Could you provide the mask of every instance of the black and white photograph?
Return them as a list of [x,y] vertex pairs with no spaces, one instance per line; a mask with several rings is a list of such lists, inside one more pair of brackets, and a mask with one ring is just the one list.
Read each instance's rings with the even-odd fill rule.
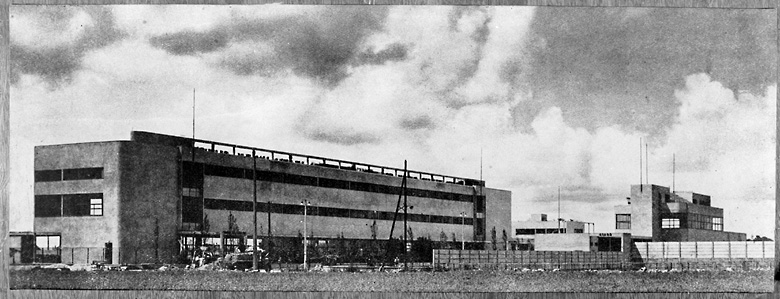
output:
[[775,245],[777,80],[777,12],[771,9],[485,6],[266,5],[15,5],[10,7],[10,153],[8,275],[11,290],[107,290],[410,293],[688,293],[772,293]]

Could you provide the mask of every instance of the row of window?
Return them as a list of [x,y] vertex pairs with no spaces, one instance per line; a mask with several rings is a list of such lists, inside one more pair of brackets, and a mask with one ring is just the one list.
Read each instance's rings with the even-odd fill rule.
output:
[[[403,187],[334,179],[292,174],[279,172],[265,171],[256,171],[257,180],[271,182],[332,188],[368,192],[390,194],[400,194]],[[236,178],[243,179],[252,179],[253,170],[241,168],[189,162],[184,162],[183,168],[184,172],[183,186],[187,188],[200,188],[202,185],[202,175]],[[462,194],[430,190],[407,188],[407,195],[410,196],[466,202],[470,202],[477,201],[477,212],[484,212],[484,195],[479,195]]]
[[661,221],[662,228],[683,228],[698,229],[722,231],[723,229],[723,218],[698,214],[676,213],[664,214]]
[[[566,233],[566,228],[539,228],[535,229],[516,229],[516,235],[524,235],[545,234],[553,234]],[[580,229],[580,232],[582,232],[582,229]],[[576,233],[576,228],[575,231]]]
[[664,228],[680,228],[680,219],[672,218],[664,218],[663,220],[662,218],[661,227]]
[[[387,220],[392,221],[395,216],[393,212],[329,207],[311,206],[307,206],[306,211],[307,215],[314,216],[336,217],[366,219]],[[432,215],[407,213],[407,221],[430,223],[458,224],[473,225],[473,218],[453,216]],[[252,202],[245,201],[203,198],[203,207],[206,209],[239,211],[252,211]],[[297,204],[288,204],[260,202],[256,205],[258,213],[267,213],[270,208],[270,213],[304,215],[304,206]],[[200,199],[192,197],[183,197],[183,222],[199,223],[202,216],[202,211],[200,211]],[[403,213],[398,213],[396,221],[403,221]]]
[[89,193],[87,194],[71,194],[49,195],[35,195],[34,217],[50,217],[73,216],[103,216],[103,194],[99,193]]
[[34,181],[37,182],[65,181],[72,180],[82,180],[103,179],[103,167],[99,168],[84,168],[66,169],[44,170],[38,170],[34,172]]

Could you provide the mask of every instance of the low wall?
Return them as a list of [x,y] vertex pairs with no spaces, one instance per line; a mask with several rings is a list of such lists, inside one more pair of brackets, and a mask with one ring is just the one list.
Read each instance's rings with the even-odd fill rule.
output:
[[727,259],[762,259],[774,257],[774,241],[699,241],[697,242],[635,242],[631,254],[643,260],[650,259],[716,259],[720,258]]
[[647,269],[664,270],[725,270],[729,269],[734,270],[742,270],[746,271],[750,270],[769,269],[773,266],[774,258],[753,258],[731,259],[718,258],[710,259],[703,259],[687,258],[685,259],[648,259],[641,262],[641,265]]
[[455,269],[467,269],[471,268],[488,269],[506,269],[523,268],[553,270],[551,269],[572,270],[599,269],[628,269],[632,266],[628,255],[621,252],[591,252],[575,251],[571,252],[555,251],[515,251],[493,250],[462,250],[434,249],[433,254],[433,266],[438,268]]

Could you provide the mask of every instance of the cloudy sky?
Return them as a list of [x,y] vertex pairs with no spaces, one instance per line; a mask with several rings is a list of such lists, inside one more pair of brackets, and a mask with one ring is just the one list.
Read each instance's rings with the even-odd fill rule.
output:
[[649,144],[649,182],[668,187],[672,182],[672,154],[676,154],[676,188],[712,195],[712,204],[725,209],[725,230],[773,236],[776,84],[775,77],[775,14],[770,10],[482,7],[323,7],[268,5],[245,7],[215,6],[13,6],[11,10],[11,230],[32,230],[32,150],[35,145],[129,139],[131,130],[144,130],[183,136],[191,136],[192,96],[196,88],[196,136],[200,138],[398,167],[407,159],[411,169],[478,178],[482,152],[483,176],[489,187],[512,190],[512,219],[525,220],[533,213],[557,213],[557,188],[561,187],[562,217],[594,222],[598,232],[614,231],[613,205],[623,204],[632,184],[639,183],[639,139],[644,136]]

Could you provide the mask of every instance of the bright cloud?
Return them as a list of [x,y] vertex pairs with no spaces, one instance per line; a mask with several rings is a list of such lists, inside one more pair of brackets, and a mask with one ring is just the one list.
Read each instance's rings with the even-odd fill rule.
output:
[[[113,10],[117,28],[127,36],[80,53],[78,65],[68,69],[73,81],[53,89],[40,71],[23,72],[12,88],[11,119],[12,191],[12,230],[29,229],[32,206],[32,149],[34,145],[105,140],[127,139],[131,130],[145,130],[184,136],[191,135],[192,89],[196,89],[197,137],[398,167],[407,159],[411,169],[477,178],[481,174],[489,186],[513,191],[513,220],[523,220],[533,213],[555,213],[558,186],[562,187],[562,216],[597,223],[597,231],[610,232],[614,226],[613,205],[622,204],[631,184],[638,183],[639,137],[648,137],[650,183],[671,186],[671,155],[676,155],[677,188],[713,195],[713,204],[726,210],[726,229],[753,234],[771,235],[773,226],[776,85],[766,89],[765,94],[735,93],[703,73],[677,79],[686,84],[674,93],[676,115],[665,133],[655,135],[615,124],[588,129],[572,125],[566,115],[596,112],[567,110],[567,105],[549,105],[519,122],[517,110],[538,90],[525,90],[518,73],[531,72],[527,49],[535,13],[534,8],[417,7],[391,7],[365,16],[361,10],[329,11],[334,20],[311,12],[319,8],[294,9],[264,5],[260,16],[248,8],[158,7],[119,7]],[[40,28],[14,29],[34,21],[26,17],[13,20],[13,43],[29,45],[22,32],[36,32]],[[76,11],[62,24],[78,24],[87,20]],[[363,30],[345,31],[351,22],[367,26]],[[330,31],[348,36],[343,43],[331,36]],[[203,22],[191,22],[190,14],[203,14]],[[311,37],[322,38],[324,42],[311,49]],[[67,32],[84,36],[74,26]],[[305,28],[307,32],[293,32],[291,28]]]

